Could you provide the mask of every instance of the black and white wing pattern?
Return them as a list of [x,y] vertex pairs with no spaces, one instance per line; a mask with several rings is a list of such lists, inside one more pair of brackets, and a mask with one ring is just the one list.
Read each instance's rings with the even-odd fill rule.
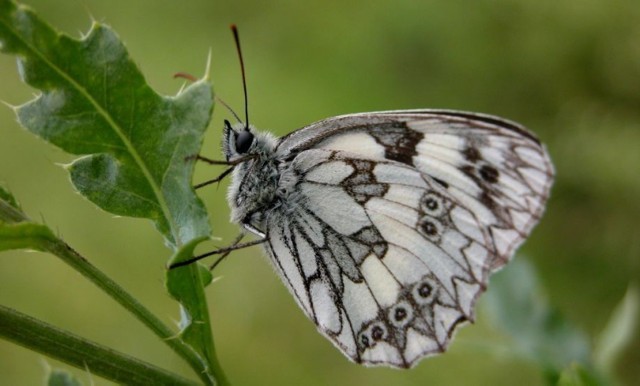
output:
[[305,313],[342,352],[357,363],[408,368],[422,358],[445,351],[459,323],[474,320],[474,306],[478,297],[486,288],[489,275],[509,261],[515,248],[525,239],[542,214],[553,179],[553,169],[546,151],[535,137],[521,126],[495,117],[452,111],[419,110],[357,114],[333,118],[310,125],[282,138],[275,151],[282,164],[279,189],[284,200],[266,216],[267,251],[283,280]]

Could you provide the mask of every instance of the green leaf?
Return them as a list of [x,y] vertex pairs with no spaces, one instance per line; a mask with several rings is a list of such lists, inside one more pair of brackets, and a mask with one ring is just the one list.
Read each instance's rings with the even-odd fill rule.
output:
[[594,361],[597,368],[605,374],[612,375],[614,370],[614,365],[616,361],[632,341],[634,334],[637,333],[638,320],[640,316],[640,295],[636,286],[630,286],[621,302],[617,305],[612,314],[609,321],[598,338],[594,352]]
[[[195,245],[211,235],[206,211],[191,187],[193,163],[185,160],[198,152],[213,108],[213,90],[206,80],[197,81],[175,97],[161,97],[150,88],[113,30],[96,22],[81,40],[73,39],[54,30],[27,8],[8,1],[0,1],[0,42],[4,52],[17,55],[20,72],[25,82],[42,91],[41,95],[16,110],[20,123],[32,132],[70,153],[84,155],[68,167],[73,184],[79,192],[105,210],[117,214],[151,219],[177,255],[192,252]],[[197,264],[169,275],[167,286],[175,289],[170,293],[182,304],[182,336],[199,358],[198,363],[190,362],[203,378],[215,383],[216,376],[208,372],[220,370],[215,355],[204,289],[206,280]],[[17,239],[12,241],[11,247],[20,247]],[[70,259],[70,264],[77,264],[77,260]]]
[[[105,210],[120,215],[150,218],[177,256],[192,250],[197,243],[207,238],[211,233],[205,208],[190,186],[194,163],[185,160],[199,151],[213,109],[213,90],[206,78],[196,82],[174,97],[161,97],[150,88],[112,29],[95,22],[88,33],[78,41],[54,30],[26,7],[4,0],[0,0],[0,41],[2,52],[17,55],[19,71],[24,81],[42,92],[34,100],[16,109],[19,122],[33,133],[70,153],[84,155],[68,167],[73,184],[80,193]],[[190,361],[193,368],[205,367],[200,376],[215,384],[215,378],[224,383],[222,372],[215,375],[208,372],[219,370],[214,350],[201,269],[194,265],[169,275],[167,286],[182,288],[171,293],[182,304],[184,335],[192,345],[192,352],[199,354],[198,365]]]
[[532,266],[522,258],[517,258],[503,270],[494,276],[485,299],[494,325],[509,334],[513,343],[515,353],[527,359],[537,362],[551,382],[555,383],[561,371],[572,362],[588,364],[590,352],[589,343],[583,332],[573,326],[555,309],[550,306],[537,281],[536,274]]
[[80,193],[105,210],[118,215],[150,218],[171,246],[175,247],[210,234],[206,210],[191,188],[192,163],[184,161],[186,157],[198,153],[213,108],[213,94],[211,86],[206,80],[197,81],[175,97],[162,97],[151,89],[116,34],[106,26],[95,22],[88,33],[79,41],[54,30],[26,7],[7,1],[0,1],[0,42],[3,52],[17,55],[20,75],[25,82],[42,92],[38,97],[16,109],[19,122],[30,131],[70,153],[84,156],[68,166],[73,184]]
[[42,251],[47,251],[51,245],[59,241],[50,229],[43,225],[30,222],[28,218],[18,204],[14,196],[4,187],[0,186],[0,251],[20,249],[28,249]]
[[28,249],[42,251],[47,251],[49,246],[56,238],[49,228],[43,225],[31,223],[23,222],[15,224],[4,224],[0,223],[0,251],[19,249]]
[[0,225],[7,223],[15,223],[27,220],[27,216],[23,213],[17,201],[11,193],[7,189],[0,185]]
[[[209,315],[206,305],[206,300],[203,292],[201,296],[194,296],[199,293],[198,288],[203,288],[211,282],[212,276],[209,270],[198,262],[190,265],[166,271],[167,278],[166,283],[168,292],[181,303],[182,317],[179,324],[180,330],[179,336],[198,351],[201,356],[208,358],[208,362],[213,366],[213,374],[223,374],[215,357],[214,347],[205,343],[212,340],[210,328],[202,328],[210,323]],[[170,261],[180,261],[193,255],[194,249],[201,240],[196,240],[186,245],[173,256]]]
[[4,187],[5,186],[0,185],[0,200],[5,201],[8,206],[18,211],[22,211],[17,201],[13,195],[11,194],[9,190]]
[[82,383],[78,380],[70,373],[66,371],[59,369],[52,369],[48,375],[47,386],[82,386]]
[[557,385],[560,386],[602,386],[607,384],[600,379],[585,367],[577,363],[573,363],[561,373]]

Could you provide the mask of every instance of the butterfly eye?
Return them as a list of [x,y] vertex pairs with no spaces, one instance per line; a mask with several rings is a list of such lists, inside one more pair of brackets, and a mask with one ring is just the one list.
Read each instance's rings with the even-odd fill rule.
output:
[[236,134],[235,141],[236,151],[241,154],[243,154],[247,152],[253,142],[254,136],[249,130],[244,130]]

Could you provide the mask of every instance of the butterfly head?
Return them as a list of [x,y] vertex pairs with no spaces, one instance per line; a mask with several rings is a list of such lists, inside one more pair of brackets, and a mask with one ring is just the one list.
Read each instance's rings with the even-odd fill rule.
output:
[[[249,127],[243,125],[239,127],[234,128],[228,120],[224,120],[223,144],[224,152],[227,159],[228,160],[248,154],[252,146],[255,141],[255,137]],[[233,126],[239,126],[242,124],[237,124]]]
[[267,156],[272,153],[275,147],[275,138],[269,133],[264,133],[258,132],[251,126],[247,126],[241,122],[232,125],[229,121],[224,120],[223,145],[224,156],[228,161],[237,159],[241,157],[254,154],[261,157]]
[[231,217],[233,222],[240,223],[249,223],[253,228],[260,229],[260,223],[258,217],[251,217],[250,215],[260,212],[273,200],[278,181],[277,161],[275,157],[275,151],[277,140],[271,133],[257,131],[251,126],[247,126],[241,122],[235,124],[225,121],[223,139],[223,149],[225,158],[229,161],[235,161],[228,193],[228,200],[232,210]]

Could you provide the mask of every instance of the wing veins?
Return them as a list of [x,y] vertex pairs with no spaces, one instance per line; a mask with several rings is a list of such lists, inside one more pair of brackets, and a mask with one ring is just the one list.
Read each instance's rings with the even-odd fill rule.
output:
[[[388,240],[386,242],[404,250],[415,257],[426,267],[429,272],[433,273],[433,270],[429,266],[422,258],[403,246]],[[433,275],[440,284],[442,289],[446,291],[452,299],[456,300],[456,307],[464,316],[464,312],[460,308],[458,303],[458,299],[457,294],[452,294],[447,288],[443,282],[435,274]],[[405,227],[411,230],[415,230],[414,229],[395,219],[383,213],[377,212],[381,215],[387,217],[391,221],[395,222],[401,226]],[[438,246],[435,247],[439,249],[451,259],[454,263],[456,265],[465,270],[463,266],[459,264],[457,260],[444,250]],[[443,269],[447,270],[450,277],[455,278],[464,279],[448,271],[445,266]],[[452,281],[451,285],[455,290],[455,285]],[[474,277],[474,276],[469,271],[470,277]],[[477,284],[481,284],[479,281]]]

